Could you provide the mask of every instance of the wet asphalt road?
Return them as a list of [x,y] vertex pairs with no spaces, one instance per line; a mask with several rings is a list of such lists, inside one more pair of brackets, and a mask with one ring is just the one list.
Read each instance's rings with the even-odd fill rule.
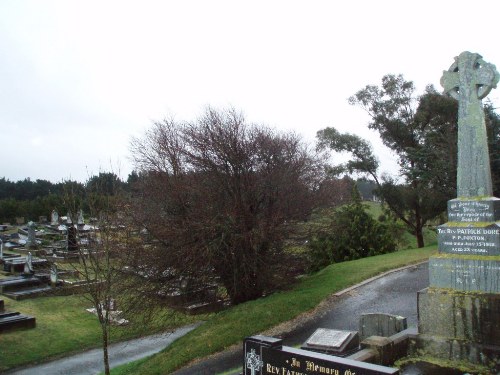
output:
[[[285,345],[292,346],[303,343],[318,328],[330,328],[335,329],[358,330],[359,319],[362,313],[388,313],[407,317],[408,327],[417,326],[417,292],[429,286],[428,262],[392,273],[346,293],[339,297],[333,302],[332,307],[322,314],[315,316],[310,320],[287,335],[282,337]],[[177,371],[174,375],[213,375],[243,366],[243,353],[241,349],[236,351],[226,352],[187,368]]]
[[[13,375],[93,375],[104,371],[102,349],[95,349],[87,351],[68,357],[19,370],[15,370],[7,373]],[[149,336],[124,342],[109,345],[110,368],[112,368],[144,357],[158,352],[167,346],[176,339],[184,335],[199,325],[199,323],[181,328],[171,333],[166,333]]]

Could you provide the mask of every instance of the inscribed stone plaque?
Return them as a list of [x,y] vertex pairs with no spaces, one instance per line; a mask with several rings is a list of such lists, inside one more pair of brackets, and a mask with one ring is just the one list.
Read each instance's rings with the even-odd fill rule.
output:
[[457,256],[453,258],[436,256],[429,259],[429,279],[431,287],[444,288],[449,288],[457,290],[471,292],[476,291],[490,293],[500,293],[500,260],[487,258],[483,259],[475,259],[471,257]]
[[448,201],[448,220],[454,222],[468,222],[472,223],[483,222],[494,222],[500,220],[500,199],[492,197],[487,198],[489,199],[466,200],[460,199],[455,199]]
[[351,333],[348,331],[342,331],[330,329],[318,328],[314,333],[306,342],[309,345],[328,347],[338,348],[342,346],[349,337]]
[[438,241],[440,253],[446,253],[464,255],[500,255],[500,228],[497,223],[480,227],[454,227],[451,223],[437,227],[438,233]]
[[358,332],[332,329],[318,328],[306,341],[302,346],[301,349],[342,356],[359,348],[359,336]]

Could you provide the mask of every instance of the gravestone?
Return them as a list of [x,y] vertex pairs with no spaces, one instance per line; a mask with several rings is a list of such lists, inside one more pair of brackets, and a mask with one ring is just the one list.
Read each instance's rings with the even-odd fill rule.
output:
[[57,266],[54,262],[51,266],[50,271],[50,282],[52,286],[56,286],[58,282],[58,271]]
[[400,374],[398,369],[367,363],[345,358],[329,355],[283,346],[281,339],[263,336],[252,336],[244,340],[244,360],[243,365],[244,375],[257,375],[272,374],[297,375],[301,374],[314,375],[322,375],[326,374],[339,375],[369,375]]
[[85,223],[84,221],[83,210],[79,210],[77,220],[77,225],[79,229],[82,229],[84,227]]
[[26,248],[30,249],[34,249],[37,248],[36,235],[35,229],[35,225],[33,221],[30,221],[28,224],[28,236],[26,244]]
[[79,247],[78,248],[77,232],[77,228],[72,224],[68,224],[67,231],[67,251],[78,251]]
[[32,274],[34,273],[33,268],[33,263],[32,254],[33,253],[29,252],[24,265],[24,274]]
[[56,226],[59,225],[59,216],[57,211],[55,210],[53,210],[51,214],[51,224],[52,226]]
[[499,81],[500,77],[494,65],[484,61],[480,55],[464,51],[455,60],[448,71],[444,71],[441,81],[445,93],[458,100],[458,133],[457,198],[448,201],[448,222],[438,227],[438,242],[439,254],[430,258],[429,263],[430,288],[418,293],[419,345],[433,355],[440,355],[452,360],[457,359],[488,365],[500,359],[500,347],[490,347],[500,344],[500,336],[496,335],[500,330],[500,233],[500,199],[492,197],[492,185],[485,120],[481,101]]

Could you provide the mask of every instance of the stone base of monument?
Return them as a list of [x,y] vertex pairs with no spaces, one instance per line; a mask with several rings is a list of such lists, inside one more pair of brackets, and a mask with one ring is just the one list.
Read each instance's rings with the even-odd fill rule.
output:
[[449,289],[431,288],[418,292],[418,307],[419,335],[412,339],[409,349],[410,353],[428,354],[434,357],[450,360],[464,360],[474,364],[486,366],[496,371],[500,370],[500,322],[498,318],[500,314],[500,295],[480,292],[465,292]]
[[500,294],[469,293],[432,288],[418,292],[418,298],[419,333],[461,340],[465,340],[480,344],[500,346]]
[[462,361],[477,365],[483,366],[489,369],[488,373],[495,374],[500,374],[500,348],[496,346],[483,345],[474,343],[467,341],[450,338],[445,338],[437,336],[420,334],[410,341],[408,352],[409,356],[414,355],[418,357],[427,356],[434,358],[438,358],[454,362],[458,362]]

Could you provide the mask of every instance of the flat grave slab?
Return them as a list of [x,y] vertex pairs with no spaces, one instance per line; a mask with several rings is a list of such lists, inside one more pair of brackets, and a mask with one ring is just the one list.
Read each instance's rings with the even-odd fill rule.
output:
[[318,328],[306,341],[302,346],[301,349],[308,350],[330,354],[342,355],[342,353],[346,353],[346,354],[359,347],[359,337],[358,332],[323,328]]
[[52,290],[51,286],[44,285],[40,286],[13,291],[5,292],[2,294],[15,300],[21,300],[25,299],[38,297],[50,293]]
[[19,328],[35,328],[36,324],[36,318],[22,314],[18,312],[5,312],[0,314],[0,332],[3,332]]

